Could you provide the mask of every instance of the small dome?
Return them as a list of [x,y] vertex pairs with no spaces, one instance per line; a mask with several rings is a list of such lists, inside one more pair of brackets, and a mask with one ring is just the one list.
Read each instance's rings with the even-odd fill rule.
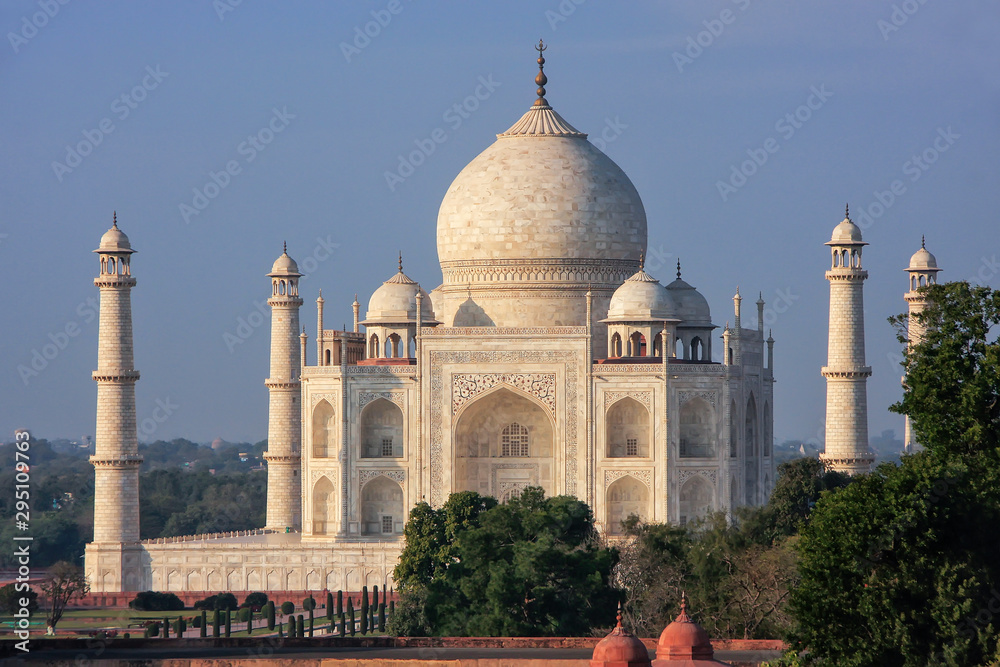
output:
[[116,212],[114,218],[113,225],[102,237],[98,249],[93,252],[102,253],[131,253],[135,252],[131,247],[129,240],[126,234],[117,227]]
[[273,277],[286,276],[291,276],[298,277],[302,275],[299,271],[297,264],[287,253],[287,246],[285,246],[282,255],[277,258],[273,264],[271,271],[268,275]]
[[684,325],[695,325],[712,326],[710,308],[706,298],[692,286],[679,277],[665,287],[669,291],[675,305],[677,316]]
[[416,322],[416,296],[419,292],[422,296],[421,316],[422,324],[434,322],[433,304],[427,293],[414,281],[404,274],[400,268],[399,272],[380,286],[371,296],[363,325],[408,322]]
[[912,255],[909,263],[908,270],[926,271],[929,270],[939,271],[935,256],[927,250],[922,243],[921,247],[917,252]]
[[590,664],[591,667],[605,667],[609,665],[624,667],[649,667],[651,664],[648,651],[643,643],[621,624],[621,611],[619,610],[616,626],[611,633],[601,640],[595,647]]
[[832,244],[854,244],[862,242],[862,234],[860,228],[856,225],[848,218],[846,218],[835,227],[830,242]]
[[654,278],[641,269],[625,281],[614,293],[611,299],[607,318],[605,322],[616,321],[677,320],[677,309],[669,291]]
[[687,602],[686,597],[682,597],[680,613],[673,622],[667,625],[659,637],[656,655],[658,660],[678,659],[697,660],[713,660],[714,652],[707,632],[687,615]]

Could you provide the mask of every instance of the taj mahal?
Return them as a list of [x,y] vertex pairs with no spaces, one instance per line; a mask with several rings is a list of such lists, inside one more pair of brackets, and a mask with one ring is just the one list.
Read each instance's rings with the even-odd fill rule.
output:
[[[139,540],[139,454],[136,430],[131,310],[133,247],[115,221],[98,246],[101,304],[98,360],[94,540],[86,548],[86,573],[94,592],[159,591],[360,590],[363,585],[391,586],[409,510],[422,501],[440,507],[453,492],[471,490],[503,501],[527,486],[541,486],[547,495],[569,494],[589,503],[602,533],[615,537],[627,516],[682,525],[712,512],[765,503],[773,486],[773,337],[763,329],[764,301],[757,299],[754,325],[747,328],[739,291],[714,320],[706,299],[683,278],[679,262],[669,283],[646,272],[647,218],[639,194],[624,171],[548,104],[540,49],[537,98],[529,109],[459,173],[443,196],[437,220],[437,249],[444,282],[428,291],[404,272],[403,260],[362,306],[355,298],[353,326],[325,329],[323,293],[315,293],[318,325],[313,342],[300,325],[300,271],[287,250],[278,257],[260,286],[272,311],[270,349],[266,527],[246,533]],[[863,473],[874,460],[868,447],[862,298],[861,233],[847,215],[830,240],[831,329],[829,365],[822,370],[828,385],[826,462],[836,469]],[[938,271],[922,257],[928,281]]]

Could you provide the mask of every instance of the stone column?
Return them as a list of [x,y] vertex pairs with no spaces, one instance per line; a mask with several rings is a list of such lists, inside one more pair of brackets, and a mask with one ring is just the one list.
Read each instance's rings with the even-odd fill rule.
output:
[[870,472],[875,456],[869,449],[866,382],[872,371],[865,363],[865,342],[863,300],[863,285],[869,274],[861,268],[862,238],[860,229],[847,217],[835,229],[831,241],[826,244],[832,248],[832,265],[825,275],[830,284],[828,363],[821,371],[827,382],[827,393],[825,439],[825,453],[820,456],[830,469],[851,474]]
[[272,280],[272,297],[267,301],[272,310],[270,360],[270,373],[265,383],[269,391],[268,447],[264,456],[268,466],[268,481],[266,527],[277,531],[298,530],[301,524],[301,426],[302,419],[300,374],[299,309],[303,302],[298,293],[298,280],[301,276],[295,263],[285,252],[275,263],[269,276]]

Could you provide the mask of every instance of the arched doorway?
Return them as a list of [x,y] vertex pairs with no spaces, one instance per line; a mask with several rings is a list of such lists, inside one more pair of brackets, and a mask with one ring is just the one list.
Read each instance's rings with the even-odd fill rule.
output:
[[334,484],[324,475],[319,479],[314,488],[312,498],[313,534],[318,535],[332,534],[337,531],[336,520],[336,496]]
[[324,458],[330,456],[335,440],[336,429],[335,412],[331,404],[325,400],[321,400],[313,410],[312,425],[313,456],[317,458]]
[[625,397],[614,403],[606,414],[606,456],[610,458],[627,457],[650,457],[650,417],[648,409],[641,403],[630,397]]
[[681,488],[680,495],[680,510],[679,523],[684,526],[687,522],[693,521],[708,515],[713,509],[713,489],[711,484],[703,477],[699,475],[694,475],[685,482]]
[[383,398],[379,398],[369,403],[361,412],[361,457],[366,458],[393,457],[402,457],[404,448],[403,437],[403,414],[401,409],[395,404]]
[[634,515],[644,521],[649,519],[649,491],[646,485],[630,475],[625,475],[617,480],[608,487],[606,494],[606,517],[605,524],[607,533],[613,535],[619,535],[623,533],[622,524],[625,520]]
[[383,475],[379,475],[370,481],[363,487],[361,495],[361,516],[362,520],[361,533],[365,535],[391,535],[401,533],[405,519],[403,493],[401,486],[396,482]]

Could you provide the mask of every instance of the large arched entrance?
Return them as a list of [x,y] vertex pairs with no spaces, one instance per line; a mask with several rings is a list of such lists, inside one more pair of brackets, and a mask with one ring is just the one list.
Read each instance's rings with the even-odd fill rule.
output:
[[454,431],[454,466],[453,487],[455,491],[469,490],[499,498],[511,489],[532,485],[541,486],[549,495],[556,491],[553,483],[554,433],[552,421],[547,411],[539,404],[524,394],[504,386],[484,394],[465,406],[458,416]]
[[608,487],[606,494],[606,519],[605,524],[607,533],[613,535],[619,535],[623,533],[622,524],[625,520],[634,515],[645,522],[649,517],[649,491],[643,483],[630,475],[625,475],[617,480]]
[[406,517],[404,511],[403,493],[400,484],[380,474],[363,486],[361,497],[361,511],[362,521],[361,532],[365,535],[388,535],[401,533]]

